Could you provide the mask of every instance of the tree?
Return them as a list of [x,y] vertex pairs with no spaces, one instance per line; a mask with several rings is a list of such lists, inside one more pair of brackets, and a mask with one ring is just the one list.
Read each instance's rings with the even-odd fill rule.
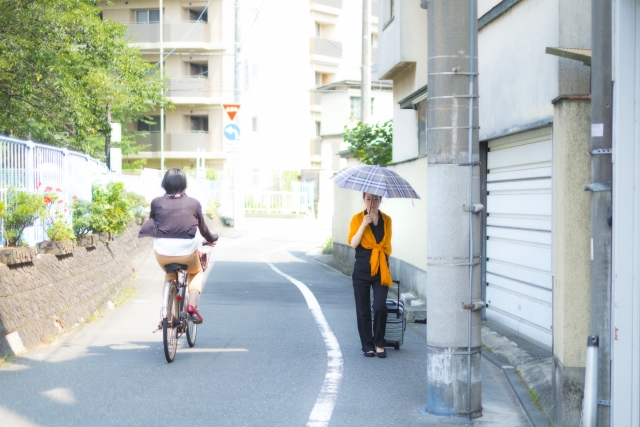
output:
[[361,122],[345,126],[345,130],[343,136],[344,140],[349,144],[348,150],[354,154],[355,158],[365,164],[376,165],[387,164],[391,162],[392,158],[393,129],[392,120],[372,125],[368,125]]
[[[106,105],[110,104],[112,121],[126,123],[147,117],[145,113],[161,106],[168,108],[172,106],[160,93],[163,83],[155,71],[156,65],[143,61],[139,49],[128,46],[126,26],[101,18],[97,0],[0,0],[0,110],[0,133],[66,147],[103,158],[105,136],[111,133],[106,118]],[[113,145],[122,148],[124,155],[136,151],[132,135],[124,134],[122,143]]]

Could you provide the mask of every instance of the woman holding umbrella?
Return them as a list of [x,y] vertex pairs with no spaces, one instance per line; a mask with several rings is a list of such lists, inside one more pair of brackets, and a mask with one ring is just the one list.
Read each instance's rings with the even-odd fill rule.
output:
[[[393,283],[388,264],[391,252],[392,222],[390,216],[378,211],[383,197],[420,199],[410,184],[396,173],[385,167],[361,164],[349,167],[334,174],[331,178],[339,187],[363,192],[365,210],[353,216],[351,221],[348,242],[356,251],[353,277],[352,275],[357,316],[357,323],[363,351],[365,357],[386,357],[384,338],[387,320],[386,296]],[[374,294],[373,309],[373,332],[372,327],[370,293],[371,288]]]
[[[389,270],[388,259],[391,253],[392,222],[390,217],[378,210],[382,200],[381,196],[363,192],[363,198],[366,210],[356,214],[352,217],[348,239],[349,244],[356,250],[355,261],[352,279],[353,283],[357,317],[357,324],[363,351],[365,357],[373,357],[386,358],[384,337],[387,319],[387,311],[386,300],[389,288],[392,284],[392,278]],[[372,329],[370,291],[373,288],[373,333]]]

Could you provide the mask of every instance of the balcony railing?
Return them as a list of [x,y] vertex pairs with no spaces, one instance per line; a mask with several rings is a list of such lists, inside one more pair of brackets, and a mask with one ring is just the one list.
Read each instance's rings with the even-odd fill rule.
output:
[[[196,42],[211,43],[211,26],[206,22],[198,22],[195,26],[193,22],[185,21],[187,22],[165,22],[163,30],[164,34],[164,42]],[[146,24],[144,23],[127,23],[128,31],[133,43],[159,43],[159,23]],[[193,26],[193,30],[189,31]]]
[[312,3],[328,6],[340,9],[342,9],[342,0],[311,0]]
[[321,55],[336,58],[342,58],[342,43],[338,41],[331,40],[320,37],[311,38],[310,54]]
[[165,94],[168,97],[208,97],[206,98],[221,96],[221,88],[217,87],[213,87],[213,82],[208,77],[183,77],[179,78],[173,78],[169,80],[169,87]]
[[[222,151],[221,141],[215,141],[211,133],[204,131],[193,131],[195,132],[173,133],[165,133],[164,142],[164,152],[195,152],[199,149],[203,149],[208,152]],[[136,136],[136,145],[148,145],[140,151],[149,152],[160,152],[160,132],[152,132],[144,136]]]

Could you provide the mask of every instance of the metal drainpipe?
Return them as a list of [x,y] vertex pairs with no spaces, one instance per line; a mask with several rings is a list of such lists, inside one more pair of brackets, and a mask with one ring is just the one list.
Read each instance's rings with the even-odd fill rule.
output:
[[[474,84],[475,72],[474,61],[475,51],[474,28],[476,20],[475,13],[475,0],[469,0],[470,6],[469,33],[469,40],[470,44],[469,53],[469,98],[468,147],[469,179],[468,206],[473,207],[473,130],[474,120],[473,110],[474,98]],[[474,210],[470,208],[469,215],[469,260],[468,305],[473,306],[473,274],[474,252],[473,223]],[[472,312],[470,308],[468,311],[468,328],[467,383],[467,411],[469,415],[469,419],[472,419],[471,412],[471,361],[472,339]]]

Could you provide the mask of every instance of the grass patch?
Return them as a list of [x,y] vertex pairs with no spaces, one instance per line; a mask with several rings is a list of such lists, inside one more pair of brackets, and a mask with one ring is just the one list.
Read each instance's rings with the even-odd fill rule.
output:
[[8,355],[1,356],[0,359],[0,367],[4,367],[3,366],[11,363],[15,358],[15,356],[10,355],[6,354]]
[[326,240],[324,245],[323,247],[323,251],[328,252],[332,251],[333,247],[332,238],[330,235]]
[[117,307],[121,306],[124,302],[136,292],[136,290],[133,286],[129,285],[125,285],[116,295],[113,300],[114,306]]
[[[546,415],[544,410],[539,400],[539,398],[537,394],[530,388],[524,380],[519,370],[515,370],[515,372],[518,376],[520,380],[527,390],[529,394],[532,401],[540,411],[542,414]],[[552,427],[553,427],[553,425],[547,416],[547,419]]]

